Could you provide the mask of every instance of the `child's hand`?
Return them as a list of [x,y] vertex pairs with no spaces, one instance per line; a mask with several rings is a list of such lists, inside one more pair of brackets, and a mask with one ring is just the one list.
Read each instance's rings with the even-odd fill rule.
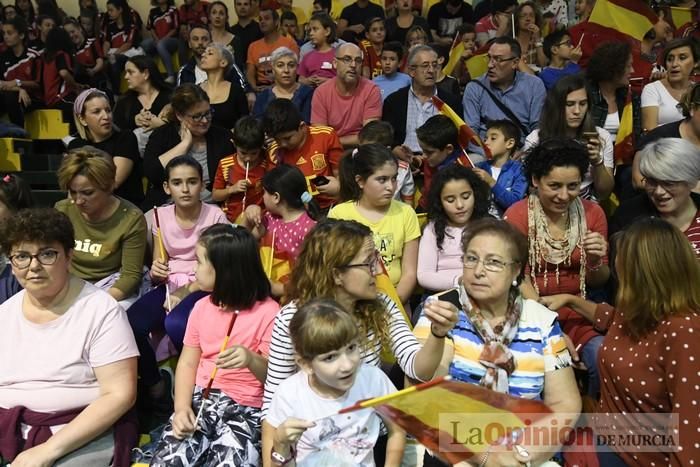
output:
[[392,149],[392,153],[399,159],[410,163],[413,156],[413,152],[407,146],[403,145],[399,145]]
[[462,53],[461,58],[464,62],[473,56],[473,50],[471,49],[465,49]]
[[340,186],[338,178],[331,176],[326,176],[330,183],[320,186],[315,187],[319,193],[332,197],[336,197],[339,194]]
[[181,302],[181,298],[174,294],[170,294],[170,298],[169,302],[167,296],[163,304],[163,307],[166,311],[166,315],[170,312]]
[[251,362],[252,358],[250,351],[246,347],[239,345],[235,345],[226,349],[218,355],[216,362],[217,367],[221,369],[230,369],[247,368]]
[[259,226],[262,222],[262,211],[260,205],[251,205],[246,208],[244,212],[246,220],[248,225]]
[[[187,436],[191,435],[196,430],[195,424],[196,418],[191,406],[184,409],[175,411],[172,421],[173,431],[174,436],[178,439],[183,439]],[[201,402],[205,404],[205,401]]]
[[166,281],[168,277],[169,271],[168,265],[167,261],[162,261],[158,259],[154,259],[150,271],[152,281],[158,283]]
[[247,179],[236,181],[233,185],[229,186],[229,190],[230,194],[241,193],[243,193],[247,191],[251,184]]
[[315,426],[314,422],[293,418],[289,418],[276,428],[274,439],[274,443],[281,445],[292,446],[296,444],[304,432],[309,428]]
[[489,185],[491,187],[493,187],[496,183],[496,181],[489,173],[482,169],[476,167],[472,169],[475,174],[483,181]]

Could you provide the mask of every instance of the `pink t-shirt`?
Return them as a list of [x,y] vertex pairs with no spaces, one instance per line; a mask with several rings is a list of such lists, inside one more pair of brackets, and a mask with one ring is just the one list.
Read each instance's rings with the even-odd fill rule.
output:
[[316,76],[324,78],[334,78],[336,75],[336,70],[333,65],[335,56],[335,49],[330,49],[329,51],[321,52],[314,50],[305,54],[300,63],[298,69],[298,75],[305,77]]
[[21,291],[0,305],[0,407],[7,408],[22,406],[34,411],[47,412],[69,410],[87,406],[99,397],[100,391],[93,368],[100,367],[139,355],[131,328],[125,313],[114,299],[104,291],[85,281],[81,291],[71,307],[55,320],[41,324],[30,322],[25,318],[22,307],[27,291]]
[[350,96],[341,96],[336,89],[336,79],[328,80],[317,88],[312,98],[311,119],[311,124],[319,124],[333,127],[339,137],[357,135],[363,126],[364,122],[370,119],[379,119],[382,115],[382,104],[381,93],[377,85],[371,81],[361,77],[354,94]]
[[[232,311],[225,311],[214,305],[208,296],[196,302],[188,320],[183,344],[201,349],[201,356],[195,382],[199,387],[206,387],[222,344],[225,338],[232,315]],[[267,355],[269,351],[273,322],[280,308],[278,303],[270,297],[263,301],[256,302],[251,309],[241,311],[236,319],[227,348],[237,345],[241,345],[258,354]],[[263,384],[247,369],[219,370],[211,387],[221,390],[239,404],[258,408],[262,407]]]
[[268,232],[276,231],[275,240],[274,251],[289,253],[292,261],[296,260],[303,241],[306,235],[314,226],[317,223],[305,212],[297,219],[291,222],[284,222],[282,218],[274,216],[267,211],[263,218],[263,224]]
[[[203,203],[199,218],[194,227],[187,229],[182,228],[176,220],[174,204],[158,207],[158,213],[164,245],[169,257],[169,284],[177,289],[194,281],[194,268],[196,264],[195,247],[200,235],[201,231],[216,223],[229,223],[224,212],[217,206]],[[151,229],[154,236],[154,255],[160,255],[155,237],[157,229],[153,221]]]

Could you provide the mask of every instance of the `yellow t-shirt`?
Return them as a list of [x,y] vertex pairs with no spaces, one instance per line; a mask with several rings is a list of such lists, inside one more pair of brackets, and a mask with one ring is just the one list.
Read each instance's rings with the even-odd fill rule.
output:
[[376,222],[372,222],[363,216],[358,210],[354,201],[345,202],[333,207],[327,217],[332,218],[356,221],[369,227],[373,233],[374,241],[386,267],[390,278],[393,284],[397,285],[401,277],[401,262],[403,254],[404,245],[409,242],[420,237],[420,229],[416,213],[409,205],[392,199],[389,210],[383,218]]

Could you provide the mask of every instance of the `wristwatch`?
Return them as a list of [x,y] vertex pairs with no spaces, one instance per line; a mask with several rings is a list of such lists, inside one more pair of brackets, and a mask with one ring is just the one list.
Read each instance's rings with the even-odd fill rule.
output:
[[296,455],[294,448],[290,446],[290,452],[289,457],[285,457],[281,454],[277,452],[273,449],[271,453],[272,460],[274,465],[281,467],[287,465],[295,459]]
[[16,79],[15,82],[17,87],[20,88],[22,87],[22,81],[20,79]]

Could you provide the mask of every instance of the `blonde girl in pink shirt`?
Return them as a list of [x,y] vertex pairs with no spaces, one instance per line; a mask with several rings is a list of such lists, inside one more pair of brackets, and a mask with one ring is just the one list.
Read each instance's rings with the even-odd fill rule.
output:
[[[270,286],[260,261],[255,238],[247,230],[230,225],[216,224],[204,230],[196,247],[197,264],[195,268],[196,280],[200,287],[211,294],[196,303],[188,320],[183,349],[177,366],[175,384],[175,411],[164,431],[151,462],[151,466],[217,466],[221,465],[256,466],[260,464],[260,413],[273,321],[280,307],[270,296]],[[195,418],[203,402],[203,393],[216,366],[218,368],[200,418]],[[226,348],[220,351],[232,319],[235,319]]]

